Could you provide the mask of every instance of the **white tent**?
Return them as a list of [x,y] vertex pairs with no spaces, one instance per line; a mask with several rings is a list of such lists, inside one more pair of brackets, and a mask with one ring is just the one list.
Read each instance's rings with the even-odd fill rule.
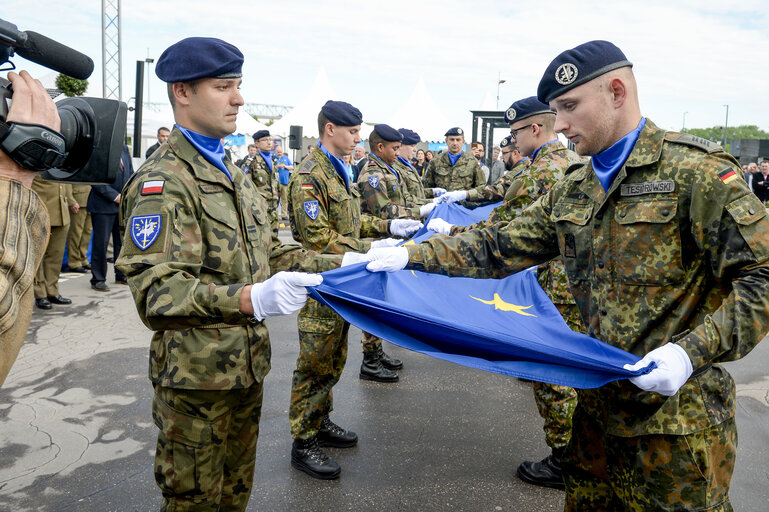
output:
[[270,128],[271,134],[285,137],[289,136],[290,126],[295,125],[303,127],[303,137],[318,138],[317,118],[321,108],[328,100],[336,98],[336,94],[331,87],[325,69],[321,67],[313,82],[304,98],[290,111],[280,119],[275,122]]
[[445,139],[444,134],[452,125],[435,103],[425,85],[424,81],[420,76],[410,96],[388,120],[387,124],[395,128],[407,128],[417,132],[423,141],[439,141]]

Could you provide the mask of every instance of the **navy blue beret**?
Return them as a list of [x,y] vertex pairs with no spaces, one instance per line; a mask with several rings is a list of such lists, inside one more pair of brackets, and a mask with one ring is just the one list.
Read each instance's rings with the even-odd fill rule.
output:
[[513,103],[505,112],[504,119],[507,124],[511,124],[518,121],[535,115],[547,113],[554,114],[556,113],[546,104],[541,102],[534,96],[530,96],[530,97],[519,100]]
[[402,142],[403,137],[399,131],[385,124],[377,124],[374,126],[374,130],[383,140],[390,142]]
[[266,137],[270,136],[270,132],[267,130],[259,130],[253,134],[253,138],[255,141],[264,137]]
[[448,130],[445,134],[445,136],[463,136],[464,134],[463,130],[459,127],[453,127]]
[[356,126],[362,124],[362,115],[359,110],[350,104],[342,101],[337,101],[329,100],[324,105],[321,110],[328,120],[334,124],[340,126]]
[[238,48],[220,39],[201,37],[191,37],[182,40],[167,48],[158,59],[155,71],[158,77],[166,83],[187,82],[204,78],[238,78],[242,76],[243,55]]
[[539,100],[546,103],[572,89],[595,78],[615,69],[632,65],[621,50],[611,42],[596,39],[560,53],[548,66],[538,86],[537,95]]
[[510,135],[506,137],[500,142],[500,147],[503,148],[513,145],[512,139],[512,135]]
[[406,128],[402,128],[398,130],[402,136],[402,143],[405,145],[413,145],[418,144],[421,140],[420,136],[415,132]]

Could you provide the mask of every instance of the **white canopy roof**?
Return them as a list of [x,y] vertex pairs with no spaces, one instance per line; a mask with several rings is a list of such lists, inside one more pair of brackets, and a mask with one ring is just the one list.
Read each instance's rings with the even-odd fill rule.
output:
[[417,132],[423,141],[443,141],[447,130],[456,124],[449,121],[435,103],[425,85],[424,81],[420,76],[411,95],[389,119],[387,124],[397,129],[402,128],[407,128]]
[[321,107],[330,99],[336,98],[336,95],[331,86],[324,68],[321,67],[313,82],[304,98],[290,111],[280,119],[275,122],[269,129],[273,135],[287,136],[292,125],[303,126],[303,137],[318,137],[317,120]]

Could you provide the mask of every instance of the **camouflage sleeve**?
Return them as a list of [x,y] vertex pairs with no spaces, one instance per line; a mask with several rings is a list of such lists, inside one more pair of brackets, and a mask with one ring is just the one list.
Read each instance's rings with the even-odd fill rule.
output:
[[280,271],[292,271],[318,273],[337,268],[341,266],[342,258],[342,254],[320,254],[316,252],[308,250],[297,244],[283,244],[276,235],[273,238],[270,254],[270,270],[272,275]]
[[376,238],[389,237],[391,234],[389,230],[390,225],[390,221],[386,219],[382,219],[362,212],[361,217],[361,237],[366,238]]
[[360,173],[358,183],[362,196],[362,211],[384,219],[405,218],[419,218],[419,207],[410,207],[393,204],[388,195],[386,187],[393,181],[387,181],[384,173],[374,169],[369,168]]
[[454,237],[434,236],[418,245],[409,247],[409,263],[408,268],[446,275],[479,278],[502,278],[527,268],[547,261],[559,255],[555,224],[550,220],[551,204],[551,194],[546,194],[525,211],[512,222],[500,222],[484,229],[471,229]]
[[[324,254],[342,254],[349,251],[358,252],[365,252],[370,248],[370,243],[354,238],[343,235],[333,229],[329,217],[329,199],[325,184],[322,184],[309,173],[296,173],[289,181],[289,201],[291,205],[291,227],[294,238],[304,246],[308,248]],[[318,211],[307,212],[305,208],[314,209]]]
[[740,168],[724,157],[709,157],[700,167],[702,179],[694,185],[690,210],[692,234],[715,281],[731,283],[731,290],[718,308],[710,315],[705,316],[704,321],[676,343],[685,349],[695,369],[711,362],[736,360],[750,352],[769,330],[769,220],[766,209],[754,194],[750,193],[746,183],[739,179],[727,180],[730,172],[740,175]]
[[485,185],[486,181],[486,177],[481,166],[475,166],[472,187],[477,187]]
[[[194,182],[184,183],[172,171],[155,170],[135,175],[143,179],[133,179],[126,185],[120,205],[120,221],[124,244],[115,266],[126,274],[141,319],[151,330],[179,329],[220,323],[239,324],[246,320],[238,305],[241,289],[246,282],[224,285],[204,284],[200,278],[204,264],[203,245],[204,237],[196,211],[200,208],[195,192],[186,185]],[[143,216],[149,232],[159,231],[156,237],[142,250],[133,239],[130,227],[131,218]],[[144,180],[164,180],[163,194],[143,196],[138,192]]]
[[432,188],[436,187],[435,180],[435,176],[433,160],[427,166],[423,174],[423,184],[427,193],[427,189],[430,189],[430,194],[433,194]]
[[429,199],[436,197],[435,195],[434,188],[430,187],[430,188],[425,187],[424,189],[425,195],[426,198]]
[[482,201],[495,202],[504,200],[506,190],[507,192],[508,185],[504,180],[500,179],[494,185],[482,185],[469,190],[468,193],[467,200],[474,201]]

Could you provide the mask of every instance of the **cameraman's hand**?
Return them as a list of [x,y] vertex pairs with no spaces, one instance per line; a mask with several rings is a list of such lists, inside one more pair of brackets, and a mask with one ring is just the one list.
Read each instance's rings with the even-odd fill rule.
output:
[[[26,70],[19,73],[9,72],[8,79],[13,87],[12,103],[6,121],[45,126],[55,131],[59,132],[61,122],[56,106],[39,80],[33,79]],[[30,188],[36,172],[23,169],[4,153],[0,150],[0,175],[20,181]]]

